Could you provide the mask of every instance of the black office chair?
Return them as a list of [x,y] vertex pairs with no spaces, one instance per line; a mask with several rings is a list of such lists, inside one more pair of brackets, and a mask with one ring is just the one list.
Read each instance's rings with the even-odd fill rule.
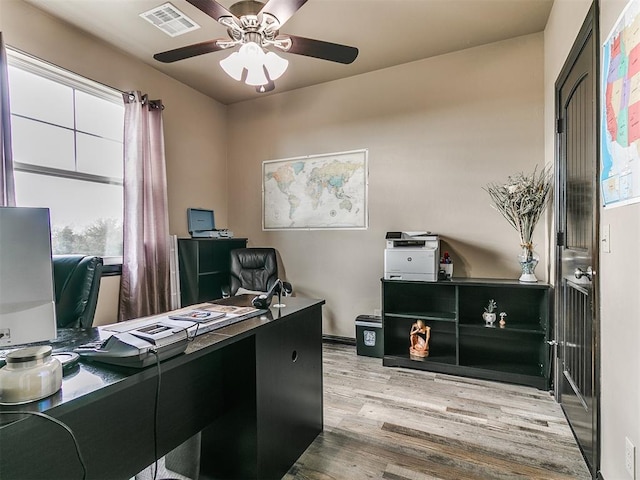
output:
[[244,248],[240,249],[231,250],[230,278],[229,295],[236,295],[240,288],[254,292],[266,292],[271,288],[278,278],[277,258],[275,249],[271,248]]
[[53,265],[56,315],[58,328],[87,328],[92,326],[96,308],[103,265],[103,261],[101,257],[78,255],[53,255]]

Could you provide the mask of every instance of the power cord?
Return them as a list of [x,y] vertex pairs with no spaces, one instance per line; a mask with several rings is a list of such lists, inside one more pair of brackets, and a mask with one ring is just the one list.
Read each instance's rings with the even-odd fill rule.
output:
[[154,435],[154,469],[153,480],[157,480],[158,466],[158,431],[159,409],[160,392],[161,384],[161,375],[160,358],[155,348],[150,351],[155,356],[156,360],[157,376],[157,380],[155,397],[154,408],[154,429],[153,427]]
[[[157,478],[159,467],[158,444],[158,434],[159,412],[159,407],[161,383],[161,373],[160,358],[155,348],[153,348],[149,351],[156,357],[157,379],[154,407],[154,425],[153,429],[154,433],[154,455],[153,480],[157,480]],[[174,480],[169,478],[159,480]]]
[[56,424],[61,427],[69,433],[73,442],[78,460],[83,471],[82,476],[82,480],[86,480],[87,472],[86,465],[82,454],[79,445],[78,441],[73,432],[66,424],[55,418],[51,416],[44,413],[39,412],[27,411],[6,411],[0,413],[0,415],[10,414],[23,415],[31,415],[43,418]]
[[193,322],[193,323],[191,326],[191,327],[196,326],[196,328],[193,335],[191,336],[189,336],[188,327],[185,329],[187,332],[187,340],[190,342],[194,341],[198,334],[198,331],[200,324],[201,326],[200,322]]

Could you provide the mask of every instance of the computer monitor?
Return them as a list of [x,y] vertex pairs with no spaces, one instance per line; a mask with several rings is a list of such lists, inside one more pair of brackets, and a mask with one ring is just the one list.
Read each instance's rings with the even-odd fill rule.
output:
[[215,230],[214,210],[210,210],[194,208],[187,208],[188,229],[189,233],[193,235],[196,232],[206,232]]
[[56,339],[55,295],[54,291],[49,210],[45,208],[7,207],[0,207],[0,349],[30,343]]

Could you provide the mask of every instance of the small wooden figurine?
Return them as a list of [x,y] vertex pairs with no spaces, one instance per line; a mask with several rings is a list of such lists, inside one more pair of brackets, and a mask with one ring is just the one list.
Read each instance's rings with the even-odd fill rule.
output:
[[418,320],[411,326],[410,337],[410,356],[422,358],[427,357],[429,354],[430,327],[426,325],[422,320]]

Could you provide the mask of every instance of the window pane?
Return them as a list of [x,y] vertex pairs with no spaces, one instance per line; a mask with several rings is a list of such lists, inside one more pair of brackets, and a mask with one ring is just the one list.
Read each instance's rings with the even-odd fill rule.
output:
[[19,117],[12,116],[12,132],[14,161],[23,163],[75,171],[75,157],[73,131],[63,128]]
[[12,113],[72,128],[74,124],[73,103],[73,91],[71,87],[57,83],[53,81],[16,68],[9,66],[10,104]]
[[[9,68],[14,158],[16,162],[45,168],[39,173],[16,171],[16,201],[18,205],[48,207],[51,212],[54,253],[94,254],[109,257],[121,257],[122,251],[123,186],[95,182],[95,175],[121,180],[123,176],[123,140],[124,106],[120,93],[95,84],[91,81],[28,57],[13,52],[9,57],[9,62],[16,61]],[[71,172],[73,178],[62,178],[46,168]]]
[[91,95],[81,91],[76,91],[76,107],[77,121],[76,128],[81,131],[123,142],[123,128],[124,106]]
[[106,256],[122,256],[122,241],[123,191],[121,186],[66,179],[15,171],[16,193],[17,204],[21,206],[48,207],[51,213],[52,238],[53,250],[55,254],[73,253]]
[[77,148],[78,170],[81,172],[123,179],[123,144],[115,141],[89,135],[77,133]]

